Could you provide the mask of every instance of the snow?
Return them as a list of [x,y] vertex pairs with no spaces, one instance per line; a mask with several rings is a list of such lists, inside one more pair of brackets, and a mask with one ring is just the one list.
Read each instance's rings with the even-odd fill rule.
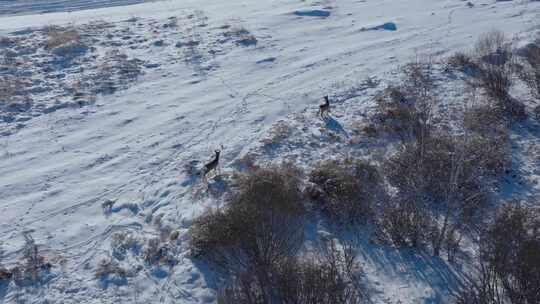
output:
[[[253,1],[191,0],[151,2],[126,6],[108,6],[130,4],[142,1],[2,1],[0,10],[0,35],[24,38],[29,47],[45,39],[41,27],[53,25],[74,26],[89,34],[96,50],[79,55],[85,58],[96,55],[96,60],[82,60],[53,72],[67,74],[62,80],[50,80],[59,88],[31,93],[37,106],[31,114],[13,122],[0,122],[0,170],[0,240],[5,251],[3,263],[11,265],[19,258],[24,241],[23,233],[30,233],[46,254],[64,261],[53,268],[51,278],[39,287],[0,286],[0,302],[55,303],[211,303],[215,301],[211,271],[189,259],[186,233],[193,219],[205,209],[220,203],[220,192],[206,193],[203,186],[184,169],[191,164],[199,165],[211,159],[214,150],[222,147],[222,171],[229,172],[251,154],[257,162],[274,162],[285,158],[306,166],[318,160],[351,153],[365,156],[373,152],[366,143],[346,144],[355,139],[350,129],[354,118],[366,114],[373,105],[372,98],[385,82],[393,80],[396,66],[407,62],[418,53],[442,55],[469,48],[481,33],[498,28],[519,39],[528,37],[539,28],[540,2],[514,1],[505,2],[475,1],[472,8],[458,0],[304,1],[281,0]],[[437,259],[366,245],[363,262],[376,293],[375,302],[436,303],[443,301],[464,271]],[[94,277],[97,260],[111,251],[111,237],[117,231],[133,231],[142,240],[159,235],[159,229],[151,219],[163,214],[162,221],[181,232],[175,253],[178,265],[161,270],[146,265],[134,254],[121,263],[135,272],[124,282],[113,282],[104,289]],[[107,52],[115,49],[141,61],[141,73],[127,80],[112,94],[98,93],[96,99],[80,107],[71,105],[67,85],[113,60]],[[37,67],[50,64],[46,51],[39,49],[28,54],[30,79],[45,81],[49,73]],[[326,125],[315,116],[320,97],[328,94],[341,101]],[[264,143],[279,120],[293,128],[288,141],[275,147]],[[110,213],[105,214],[101,205],[108,200],[116,201]],[[93,28],[86,25],[99,21],[113,25],[109,27]],[[176,16],[178,27],[163,27]],[[525,169],[536,175],[534,162]],[[534,194],[539,186],[531,182]]]

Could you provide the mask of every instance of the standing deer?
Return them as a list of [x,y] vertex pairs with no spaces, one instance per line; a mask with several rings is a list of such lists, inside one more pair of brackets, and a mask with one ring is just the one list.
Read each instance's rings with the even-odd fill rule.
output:
[[328,96],[324,96],[325,103],[321,105],[319,105],[319,114],[322,119],[324,119],[325,115],[326,117],[330,111],[330,102]]
[[203,179],[204,180],[206,180],[206,176],[210,171],[214,170],[218,167],[219,163],[219,159],[221,151],[219,150],[215,150],[215,156],[213,160],[204,165],[204,167],[202,171]]

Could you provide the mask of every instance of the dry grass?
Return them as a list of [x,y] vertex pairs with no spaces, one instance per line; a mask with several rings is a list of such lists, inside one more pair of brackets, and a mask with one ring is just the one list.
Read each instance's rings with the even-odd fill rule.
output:
[[81,43],[81,38],[80,33],[74,28],[50,27],[46,29],[47,37],[46,46],[45,44],[46,49],[53,49],[62,46],[75,43]]
[[269,135],[265,138],[262,141],[265,146],[273,146],[281,144],[292,134],[292,130],[290,126],[284,121],[278,121],[277,123],[273,125],[269,132]]

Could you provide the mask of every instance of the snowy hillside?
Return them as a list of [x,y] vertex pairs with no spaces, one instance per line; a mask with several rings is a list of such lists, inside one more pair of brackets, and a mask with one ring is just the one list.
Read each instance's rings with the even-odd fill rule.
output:
[[[314,1],[286,0],[44,1],[0,1],[0,76],[5,87],[0,89],[0,97],[13,96],[13,104],[0,104],[0,242],[2,265],[15,265],[23,253],[25,238],[32,238],[53,266],[40,284],[0,284],[0,303],[216,303],[214,273],[189,255],[188,232],[195,218],[208,208],[223,204],[228,193],[219,178],[210,180],[210,189],[190,172],[213,158],[214,150],[221,149],[221,167],[224,177],[247,164],[260,165],[288,160],[305,169],[323,159],[354,155],[380,161],[379,145],[357,137],[356,117],[365,117],[374,110],[374,97],[399,78],[395,69],[422,54],[441,58],[472,47],[481,34],[497,28],[521,43],[529,42],[540,29],[540,1],[382,0],[330,0]],[[365,242],[360,257],[375,303],[443,303],[468,274],[469,265],[454,265],[442,259]],[[170,251],[177,263],[170,267],[148,265],[137,252],[118,253],[118,232],[123,232],[134,243],[143,244],[167,230],[178,232]],[[521,170],[527,192],[509,183],[500,196],[534,197],[540,192],[538,158],[530,157]],[[442,94],[459,98],[465,89],[462,80],[445,75],[439,64],[435,69]],[[112,257],[126,272],[124,277],[107,280],[96,279],[96,270],[103,257]],[[537,153],[538,137],[529,136],[525,127],[515,140],[525,154]],[[330,122],[317,117],[318,105],[325,94],[337,101]]]

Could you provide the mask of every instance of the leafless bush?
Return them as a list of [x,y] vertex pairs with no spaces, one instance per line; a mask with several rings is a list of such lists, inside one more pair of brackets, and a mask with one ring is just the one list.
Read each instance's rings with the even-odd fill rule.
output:
[[74,28],[49,27],[44,31],[46,31],[48,38],[46,42],[46,49],[53,49],[63,45],[80,42],[81,37],[78,31]]
[[507,132],[506,122],[503,111],[499,108],[489,104],[488,105],[476,106],[466,111],[465,110],[463,125],[466,130],[485,136],[499,136]]
[[518,74],[522,80],[529,88],[532,95],[538,100],[540,100],[540,43],[535,45],[530,51],[525,59],[524,66],[520,73]]
[[481,60],[486,61],[491,64],[497,65],[501,65],[506,63],[511,55],[511,45],[508,39],[504,33],[498,30],[492,30],[481,35],[478,39],[475,45],[475,53]]
[[540,105],[537,106],[533,109],[535,110],[533,110],[536,117],[536,119],[540,121]]
[[462,52],[457,52],[452,55],[448,57],[446,61],[447,69],[457,70],[464,73],[473,73],[477,70],[477,65],[473,58],[469,55]]
[[336,304],[352,304],[369,302],[359,283],[360,268],[355,260],[355,252],[348,245],[342,250],[338,249],[334,241],[328,241],[317,250],[317,257],[309,260],[291,259],[282,264],[277,268],[272,270],[272,278],[267,285],[260,285],[254,273],[245,273],[236,277],[230,285],[222,289],[218,296],[218,303],[224,304],[233,303],[289,303],[306,304],[311,303]]
[[45,48],[52,51],[55,55],[63,57],[75,57],[84,53],[88,50],[88,47],[82,40],[80,33],[74,28],[48,27],[46,31],[48,38],[45,45]]
[[331,160],[320,163],[310,174],[310,181],[316,185],[316,189],[312,189],[311,196],[322,210],[332,221],[341,225],[357,224],[366,222],[371,216],[374,211],[376,199],[382,191],[381,183],[382,179],[379,174],[376,167],[361,161],[346,160],[342,162]]
[[285,167],[270,167],[272,168],[257,169],[245,175],[236,176],[237,191],[228,206],[223,210],[206,213],[195,221],[190,232],[191,238],[191,251],[193,255],[204,259],[210,262],[225,274],[238,274],[255,268],[260,275],[259,280],[268,280],[264,277],[268,269],[295,254],[302,245],[304,236],[303,225],[304,206],[301,201],[301,195],[297,170]]
[[111,283],[118,285],[124,285],[127,280],[128,272],[123,268],[119,265],[117,261],[110,257],[104,257],[99,260],[95,270],[95,277],[99,280],[102,287],[107,288],[108,284]]
[[0,284],[7,282],[10,280],[11,280],[13,274],[12,273],[10,270],[1,265],[0,266]]
[[511,159],[511,147],[508,133],[504,132],[494,136],[474,135],[470,136],[467,142],[466,151],[469,157],[468,165],[472,166],[477,174],[482,175],[491,175],[495,176],[504,173],[510,165]]
[[476,79],[477,85],[483,88],[487,95],[491,100],[493,105],[499,108],[510,118],[517,121],[524,120],[527,116],[524,105],[520,102],[512,98],[509,94],[509,90],[512,86],[514,81],[513,76],[516,65],[511,43],[501,31],[491,31],[481,36],[478,41],[475,49],[478,62],[478,70],[476,74]]
[[145,262],[149,264],[156,264],[172,266],[176,265],[178,261],[174,254],[174,251],[171,245],[167,243],[162,243],[159,238],[152,238],[148,239],[144,247],[143,246],[142,256]]
[[428,136],[432,129],[433,109],[437,101],[432,91],[434,87],[434,82],[432,78],[432,63],[417,60],[404,66],[401,70],[403,77],[401,83],[396,86],[390,86],[380,95],[376,99],[378,110],[378,118],[385,130],[397,133],[404,141],[414,140],[419,141]]
[[537,303],[540,298],[540,221],[537,213],[531,208],[518,205],[503,207],[495,220],[486,230],[483,234],[480,246],[480,270],[478,278],[469,283],[458,296],[457,303],[462,304],[496,304],[517,303],[530,304]]
[[138,251],[140,246],[139,241],[135,235],[135,234],[129,231],[125,231],[121,232],[118,232],[112,235],[111,239],[111,243],[112,253],[114,257],[120,260],[124,259],[128,251],[132,250],[133,251]]
[[451,249],[450,255],[459,243],[459,231],[474,224],[487,203],[487,189],[484,182],[484,178],[504,172],[509,159],[509,147],[506,142],[500,143],[481,136],[453,137],[442,133],[425,140],[422,144],[410,143],[402,147],[386,164],[387,177],[390,184],[398,190],[397,199],[389,201],[383,210],[382,227],[397,245],[405,244],[416,246],[425,240],[430,240],[435,256],[445,247]]
[[23,250],[23,261],[16,266],[12,271],[14,280],[19,284],[23,284],[40,281],[49,271],[52,267],[52,264],[47,261],[43,255],[39,251],[38,247],[35,243],[33,239],[30,235],[25,235],[25,246]]
[[11,47],[17,43],[17,40],[13,38],[4,36],[3,36],[1,37],[0,38],[0,48],[5,47]]
[[249,46],[256,45],[258,42],[257,38],[248,30],[244,27],[240,26],[236,26],[232,27],[228,27],[228,31],[227,31],[223,34],[227,37],[234,39],[236,43],[245,46]]
[[[11,280],[12,276],[12,272],[8,269],[2,265],[2,261],[4,252],[3,251],[1,247],[0,248],[0,285]],[[1,246],[1,242],[0,244]]]
[[381,215],[381,225],[384,231],[395,245],[399,247],[408,247],[419,248],[427,242],[429,232],[433,225],[433,219],[430,213],[417,202],[403,199],[386,204],[382,210]]
[[493,98],[497,102],[504,102],[509,99],[509,89],[513,84],[511,71],[503,67],[489,64],[481,64],[478,73],[478,77],[479,85],[484,88],[489,97]]
[[273,125],[269,132],[269,136],[261,141],[263,142],[266,146],[273,146],[281,144],[291,135],[292,131],[291,127],[284,121],[280,121]]

